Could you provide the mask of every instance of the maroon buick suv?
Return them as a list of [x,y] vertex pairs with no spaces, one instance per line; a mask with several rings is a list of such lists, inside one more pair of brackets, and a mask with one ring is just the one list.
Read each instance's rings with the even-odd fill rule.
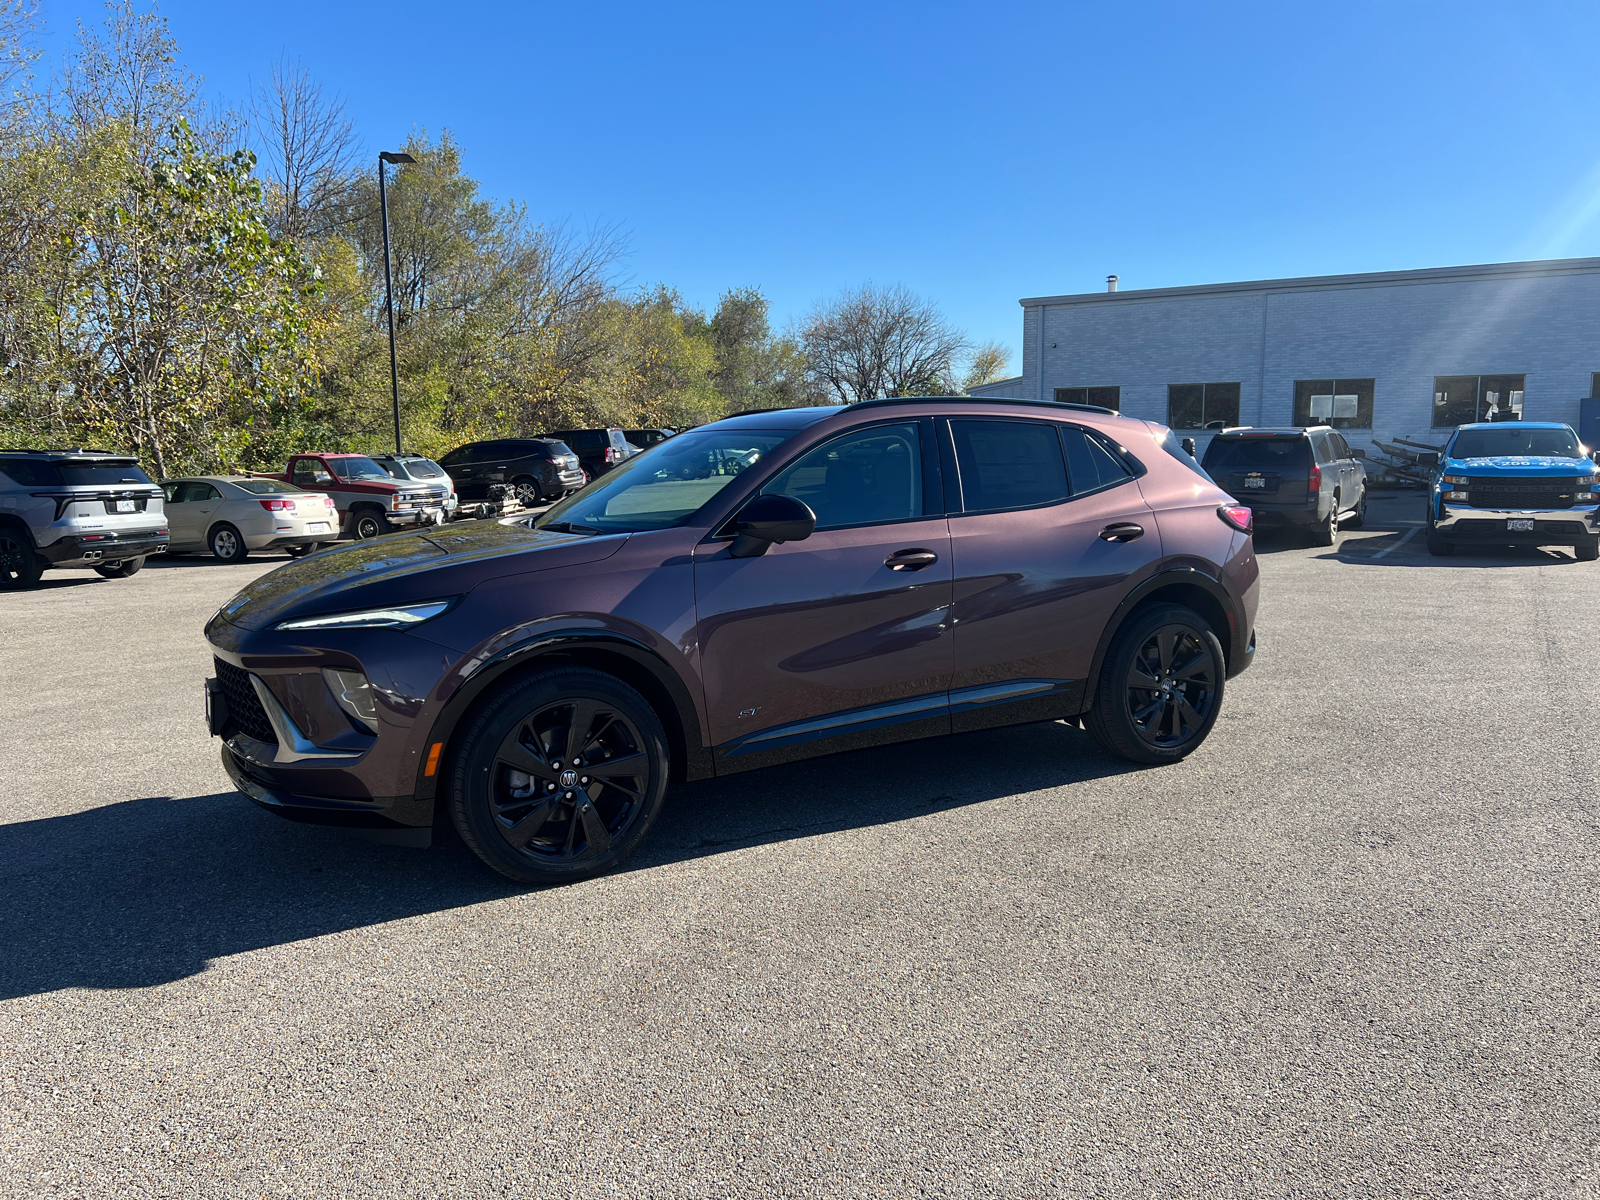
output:
[[411,830],[421,842],[441,809],[485,863],[517,881],[560,884],[611,868],[641,844],[672,781],[693,781],[856,748],[1006,725],[1057,720],[1083,725],[1108,752],[1145,764],[1175,763],[1201,744],[1217,719],[1227,680],[1251,662],[1259,583],[1249,513],[1218,488],[1166,428],[1099,409],[1040,401],[921,397],[740,414],[663,441],[538,516],[424,529],[321,552],[268,573],[234,597],[206,625],[217,674],[205,684],[210,725],[235,786],[258,804],[297,821]]

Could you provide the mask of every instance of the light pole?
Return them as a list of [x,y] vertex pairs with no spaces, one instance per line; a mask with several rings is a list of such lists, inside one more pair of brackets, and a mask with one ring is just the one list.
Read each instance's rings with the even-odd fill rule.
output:
[[396,455],[402,452],[394,317],[392,302],[392,284],[390,260],[389,228],[387,212],[384,164],[414,164],[417,159],[403,152],[379,152],[380,203],[382,220],[386,304],[391,370],[391,381]]

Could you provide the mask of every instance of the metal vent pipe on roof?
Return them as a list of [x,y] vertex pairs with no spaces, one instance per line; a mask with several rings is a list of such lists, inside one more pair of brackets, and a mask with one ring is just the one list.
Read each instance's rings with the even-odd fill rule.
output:
[[1111,274],[1107,276],[1107,291],[1111,293],[1117,292],[1118,288],[1119,276],[1115,274]]

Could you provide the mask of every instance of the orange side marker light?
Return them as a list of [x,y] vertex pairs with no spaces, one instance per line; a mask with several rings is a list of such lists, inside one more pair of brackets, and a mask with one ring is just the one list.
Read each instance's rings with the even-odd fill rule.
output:
[[442,749],[442,742],[436,742],[431,745],[426,762],[424,772],[425,777],[433,777],[436,773]]

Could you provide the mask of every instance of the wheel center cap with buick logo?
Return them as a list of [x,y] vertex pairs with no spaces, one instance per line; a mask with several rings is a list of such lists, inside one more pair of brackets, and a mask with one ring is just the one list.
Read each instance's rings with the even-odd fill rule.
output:
[[561,773],[559,783],[564,788],[571,788],[577,785],[578,775],[575,770],[566,770]]

